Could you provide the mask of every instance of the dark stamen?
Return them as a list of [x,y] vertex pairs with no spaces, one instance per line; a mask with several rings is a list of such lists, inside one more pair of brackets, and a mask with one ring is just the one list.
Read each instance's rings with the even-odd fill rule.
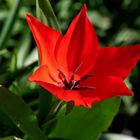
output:
[[75,90],[91,89],[97,89],[95,87],[87,86],[77,87],[81,80],[84,80],[87,79],[87,78],[92,76],[93,75],[88,75],[90,74],[84,76],[80,78],[80,80],[76,80],[78,81],[74,80],[75,73],[76,74],[83,63],[83,60],[75,69],[73,72],[73,75],[71,77],[69,82],[68,82],[64,73],[59,69],[58,68],[59,73],[59,77],[62,81],[63,85],[62,83],[62,88],[63,86],[64,84],[64,86],[66,89]]
[[64,73],[60,70],[58,68],[59,74],[59,78],[62,80],[66,79],[66,77]]
[[70,84],[67,82],[65,74],[60,70],[58,68],[59,73],[59,77],[62,81],[64,83],[65,87],[70,87],[68,85]]
[[76,80],[75,86],[77,86],[80,82],[82,80],[88,79],[86,78],[93,76],[91,75],[86,75],[82,77],[81,78],[81,79],[77,81]]
[[79,80],[83,80],[88,79],[86,78],[93,76],[89,74],[87,75],[86,75],[80,78],[82,79]]

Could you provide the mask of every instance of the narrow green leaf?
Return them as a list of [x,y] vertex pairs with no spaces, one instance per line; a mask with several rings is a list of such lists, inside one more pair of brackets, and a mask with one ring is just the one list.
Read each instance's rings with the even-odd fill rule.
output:
[[139,140],[133,137],[121,134],[117,134],[109,133],[108,134],[104,134],[99,140]]
[[44,14],[39,5],[38,0],[36,0],[36,13],[37,19],[38,19],[43,23],[47,25],[48,25],[48,23],[47,19]]
[[9,14],[3,28],[0,38],[0,50],[4,48],[7,41],[6,41],[10,35],[12,28],[15,22],[16,18],[18,14],[19,8],[20,10],[21,0],[14,0],[12,9],[9,11]]
[[27,104],[25,104],[25,102],[17,96],[9,91],[5,88],[4,87],[0,87],[0,111],[3,111],[13,122],[16,126],[28,136],[30,140],[46,140],[46,138],[45,136],[38,126],[37,121],[35,114],[31,111]]
[[24,67],[25,67],[37,61],[38,60],[38,56],[37,47],[35,48],[27,55],[25,60],[24,61]]
[[31,47],[30,43],[31,45],[31,35],[29,31],[30,30],[25,30],[25,32],[24,32],[22,37],[21,38],[18,50],[17,55],[17,67],[20,68],[24,67],[24,63],[26,58],[29,53],[29,51]]
[[0,140],[15,140],[14,136],[12,136],[8,137],[0,138]]
[[108,128],[113,119],[113,118],[118,111],[118,110],[120,103],[120,98],[114,98],[104,101],[101,102],[95,105],[94,106],[92,109],[89,109],[81,107],[76,107],[66,116],[60,119],[58,119],[58,121],[54,130],[50,135],[51,138],[56,138],[54,137],[60,138],[72,140],[96,140],[103,131]]
[[38,0],[38,3],[41,9],[46,17],[46,18],[48,22],[48,26],[49,26],[55,29],[60,32],[61,32],[61,30],[59,26],[58,22],[53,10],[51,5],[49,1],[50,0]]
[[15,72],[17,69],[17,53],[18,52],[14,51],[11,58],[10,69],[11,72]]
[[17,137],[11,136],[10,136],[8,137],[0,138],[0,140],[23,140],[18,138]]

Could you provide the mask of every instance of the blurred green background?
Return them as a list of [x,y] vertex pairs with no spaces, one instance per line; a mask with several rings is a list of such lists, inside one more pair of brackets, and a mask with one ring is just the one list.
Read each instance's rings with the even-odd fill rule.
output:
[[[29,28],[25,19],[25,14],[28,12],[35,16],[36,14],[35,0],[0,0],[0,84],[1,84],[8,88],[26,101],[35,113],[38,108],[38,91],[39,87],[35,84],[31,84],[27,82],[27,78],[38,65],[38,56],[35,42],[30,32]],[[65,33],[69,25],[73,18],[77,13],[84,3],[86,3],[88,11],[88,16],[94,27],[97,33],[99,40],[101,46],[114,46],[131,45],[140,43],[140,0],[85,0],[51,0],[52,6],[55,12],[61,27],[63,33]],[[112,124],[108,130],[108,132],[117,133],[122,133],[132,135],[140,140],[140,135],[138,127],[140,126],[140,61],[132,72],[128,79],[126,81],[127,85],[134,91],[135,95],[134,97],[123,97],[119,113],[115,118]],[[22,134],[17,128],[13,128],[12,122],[9,122],[9,120],[3,113],[0,117],[0,138],[9,135],[17,135]]]

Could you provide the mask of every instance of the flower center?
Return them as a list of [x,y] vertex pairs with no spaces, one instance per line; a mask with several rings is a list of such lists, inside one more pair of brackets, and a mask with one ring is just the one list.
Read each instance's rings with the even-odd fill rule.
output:
[[82,61],[76,68],[74,71],[72,76],[71,77],[69,82],[67,81],[66,76],[60,69],[59,72],[59,78],[61,79],[62,83],[58,83],[59,87],[62,87],[69,90],[73,90],[88,89],[95,89],[95,87],[88,86],[84,86],[80,87],[78,86],[81,81],[86,79],[92,76],[93,75],[86,74],[88,75],[83,76],[78,80],[76,81],[74,78],[75,75],[82,64]]

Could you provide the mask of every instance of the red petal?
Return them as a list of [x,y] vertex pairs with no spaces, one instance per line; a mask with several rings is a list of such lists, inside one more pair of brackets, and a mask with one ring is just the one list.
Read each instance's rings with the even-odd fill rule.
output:
[[102,78],[100,77],[90,77],[83,81],[82,80],[79,86],[81,87],[86,86],[92,88],[90,89],[83,89],[79,90],[79,93],[85,101],[87,105],[87,107],[91,107],[91,105],[103,100],[113,97],[118,96],[130,96],[134,95],[132,93],[126,86],[122,79],[114,76],[107,76]]
[[[98,78],[92,77],[90,77],[85,80],[80,82],[79,87],[80,89],[78,90],[65,90],[64,88],[58,87],[56,82],[50,77],[46,66],[42,66],[28,79],[31,81],[32,81],[36,82],[49,91],[56,97],[61,100],[63,100],[67,102],[72,101],[74,102],[75,106],[79,106],[81,105],[85,107],[92,107],[92,104],[94,104],[100,101],[116,96],[131,96],[132,94],[132,92],[125,86],[124,82],[120,78],[112,76],[108,76],[103,78],[99,77]],[[82,88],[82,90],[80,87],[89,87],[89,89]],[[45,72],[46,74],[46,75],[44,74]]]
[[109,75],[113,75],[121,78],[124,79],[128,76],[131,71],[136,64],[140,57],[140,45],[133,45],[135,46],[131,46],[115,47],[109,47],[101,48],[100,51],[98,59],[95,65],[92,73],[96,76]]
[[57,82],[60,82],[62,81],[58,81],[56,82],[50,75],[48,68],[46,65],[42,65],[44,66],[40,66],[34,73],[34,74],[29,77],[28,80],[32,82],[36,82],[49,91],[57,98],[61,100],[63,100],[67,102],[72,101],[74,102],[76,106],[80,106],[81,105],[86,106],[84,101],[81,96],[78,92],[79,91],[67,90],[66,90],[63,88],[58,87],[58,86]]
[[68,102],[73,101],[75,105],[75,106],[79,106],[81,105],[87,107],[85,102],[82,97],[78,92],[79,91],[70,90],[66,90],[63,88],[61,88],[52,84],[50,84],[42,82],[39,81],[38,84],[39,84],[43,87],[49,91],[57,98],[64,101]]
[[60,69],[64,70],[64,72],[72,72],[82,63],[81,67],[79,68],[78,73],[80,75],[85,75],[93,66],[96,60],[98,53],[98,51],[97,51],[99,47],[98,40],[95,32],[86,14],[86,6],[85,4],[79,13],[74,19],[69,27],[67,32],[64,36],[61,42],[59,47],[56,48],[56,55],[58,63],[60,67]]
[[41,63],[43,65],[47,65],[52,73],[53,74],[55,74],[57,69],[56,67],[56,63],[54,59],[54,49],[59,39],[61,39],[61,34],[58,32],[54,30],[40,22],[35,18],[29,14],[28,15],[27,13],[26,18],[31,30],[34,37],[37,45],[38,47]]
[[39,67],[39,68],[27,79],[32,82],[36,82],[40,81],[48,83],[57,85],[57,84],[56,80],[59,82],[59,79],[55,79],[54,80],[50,74],[49,70],[47,66],[48,65],[43,65]]

